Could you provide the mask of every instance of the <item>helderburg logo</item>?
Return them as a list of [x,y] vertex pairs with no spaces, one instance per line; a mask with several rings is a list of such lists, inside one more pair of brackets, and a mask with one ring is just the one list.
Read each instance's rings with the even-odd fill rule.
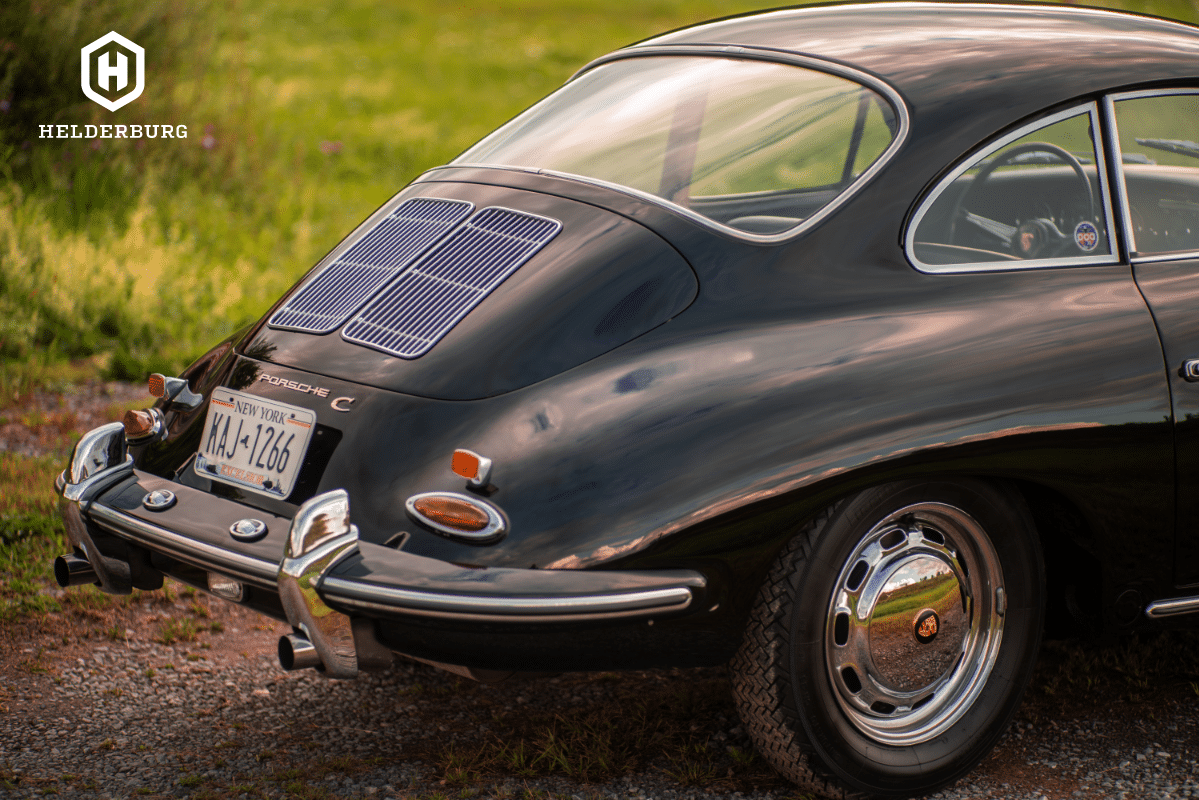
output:
[[137,44],[113,31],[85,46],[81,51],[81,78],[82,90],[87,97],[110,111],[115,111],[131,102],[142,94],[145,82],[145,50]]
[[[145,87],[145,49],[116,32],[112,31],[87,45],[81,49],[81,88],[87,97],[110,111],[116,111],[141,96]],[[139,124],[39,124],[39,138],[106,139],[187,139],[187,126],[183,124]]]

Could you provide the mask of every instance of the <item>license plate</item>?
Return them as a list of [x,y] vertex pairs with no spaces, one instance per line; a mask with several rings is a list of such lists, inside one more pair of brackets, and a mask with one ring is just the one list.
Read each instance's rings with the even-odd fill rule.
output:
[[285,499],[292,491],[315,425],[316,415],[314,411],[223,388],[217,388],[212,393],[200,447],[193,468],[200,475],[258,493]]

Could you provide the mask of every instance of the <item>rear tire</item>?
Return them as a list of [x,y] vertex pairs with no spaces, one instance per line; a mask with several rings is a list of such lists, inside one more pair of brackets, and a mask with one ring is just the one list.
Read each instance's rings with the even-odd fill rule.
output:
[[732,662],[734,696],[746,728],[764,758],[799,787],[830,797],[909,796],[930,792],[964,775],[990,751],[1011,720],[1031,675],[1040,641],[1044,598],[1044,570],[1036,534],[1021,496],[1008,485],[962,480],[902,482],[873,488],[831,507],[806,525],[779,554],[756,600],[742,645]]

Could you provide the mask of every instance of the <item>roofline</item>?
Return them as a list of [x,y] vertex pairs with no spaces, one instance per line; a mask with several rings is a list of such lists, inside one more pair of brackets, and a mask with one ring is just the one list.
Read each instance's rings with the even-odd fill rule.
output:
[[[1018,0],[1010,0],[1000,3],[979,2],[975,0],[871,0],[867,2],[845,2],[841,0],[826,2],[776,7],[722,16],[669,30],[626,45],[619,50],[631,49],[656,44],[660,40],[683,32],[730,21],[813,12],[836,8],[864,8],[873,7],[932,8],[938,6],[952,6],[964,8],[995,10],[1048,10],[1073,15],[1103,17],[1114,15],[1176,25],[1192,35],[1199,35],[1199,24],[1152,14],[1100,6],[1080,6]],[[729,42],[711,41],[696,41],[695,44],[729,44]]]

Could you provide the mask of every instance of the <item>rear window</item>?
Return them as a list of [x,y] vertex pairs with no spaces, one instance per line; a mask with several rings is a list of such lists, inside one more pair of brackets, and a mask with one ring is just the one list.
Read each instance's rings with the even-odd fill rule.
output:
[[629,58],[603,64],[580,76],[464,153],[454,164],[487,164],[543,169],[617,185],[664,200],[714,222],[750,234],[778,235],[798,227],[850,187],[893,143],[898,127],[893,106],[876,91],[845,77],[790,64],[719,57],[655,56]]

